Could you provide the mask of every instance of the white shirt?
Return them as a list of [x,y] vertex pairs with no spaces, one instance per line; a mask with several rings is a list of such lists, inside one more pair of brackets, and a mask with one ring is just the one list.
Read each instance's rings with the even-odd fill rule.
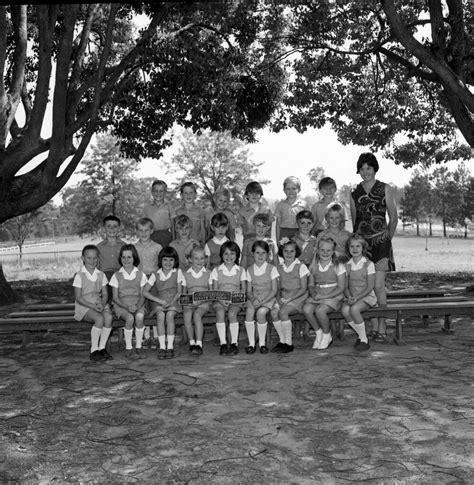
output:
[[297,258],[288,266],[286,266],[284,262],[281,265],[283,269],[284,272],[289,273],[293,270],[296,264],[298,263],[300,264],[299,273],[300,278],[304,277],[310,273],[306,265],[300,263],[300,262]]
[[[133,267],[132,271],[129,274],[122,266],[118,272],[122,273],[125,280],[127,280],[131,281],[135,279],[137,271],[138,272],[139,271],[137,267]],[[111,279],[109,285],[118,289],[119,285],[116,275],[114,274]],[[144,273],[142,273],[142,276],[140,282],[140,286],[142,287],[146,285],[148,281]]]
[[[225,264],[221,264],[221,265],[213,269],[211,273],[209,281],[211,282],[214,281],[218,281],[218,270],[222,271],[223,275],[226,276],[233,276],[237,274],[240,268],[239,266],[234,264],[230,270],[227,268]],[[247,279],[247,275],[245,270],[243,270],[241,274],[240,282],[241,281],[246,281]]]
[[[171,278],[171,277],[174,273],[178,272],[177,279],[177,284],[181,284],[181,285],[185,284],[185,280],[184,276],[182,272],[179,268],[174,268],[167,274],[166,275],[163,271],[161,267],[156,273],[158,276],[160,281],[166,281]],[[149,280],[148,278],[148,284],[152,286],[155,284],[156,280],[155,273],[151,273]]]
[[[92,282],[96,282],[98,277],[101,272],[96,268],[94,268],[94,270],[92,274],[87,270],[85,266],[83,266],[75,276],[73,282],[73,287],[76,287],[81,288],[82,286],[82,280],[78,273],[84,273],[87,279]],[[102,282],[102,286],[106,286],[108,283],[108,281],[104,273]]]
[[[258,266],[255,264],[252,265],[255,276],[260,276],[264,274],[265,274],[268,264],[269,263],[265,262],[260,266]],[[277,268],[273,265],[270,275],[271,276],[271,280],[273,280],[280,277]],[[252,281],[250,272],[247,269],[247,281]]]
[[374,274],[376,273],[374,263],[363,256],[356,265],[352,257],[346,264],[350,265],[352,270],[359,270],[363,268],[364,264],[364,263],[368,262],[369,263],[367,267],[367,274]]
[[[217,245],[220,246],[225,242],[229,241],[229,240],[225,235],[222,239],[218,239],[214,236],[211,240]],[[208,243],[206,243],[204,249],[206,257],[211,255],[211,252],[209,248]]]
[[320,262],[318,262],[318,269],[320,272],[324,272],[328,271],[331,266],[333,266],[335,270],[337,276],[339,276],[344,273],[346,272],[344,265],[340,264],[338,266],[334,266],[332,262],[331,262],[324,267],[322,266]]

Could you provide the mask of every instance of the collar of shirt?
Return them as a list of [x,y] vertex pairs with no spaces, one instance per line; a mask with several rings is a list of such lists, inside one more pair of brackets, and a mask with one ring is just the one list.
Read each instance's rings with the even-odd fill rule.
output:
[[206,269],[205,267],[200,268],[202,269],[198,271],[200,272],[195,272],[192,267],[187,270],[187,273],[191,274],[194,278],[199,278],[208,271]]
[[238,272],[239,267],[238,266],[234,264],[230,270],[228,269],[227,268],[225,264],[221,264],[218,269],[222,272],[224,276],[233,276],[237,274]]
[[255,276],[260,276],[264,274],[265,274],[268,264],[269,263],[265,262],[260,266],[257,266],[254,262],[253,268]]
[[139,271],[137,267],[133,267],[132,272],[131,270],[130,275],[122,266],[119,271],[121,273],[122,273],[125,280],[134,280],[138,271]]
[[219,239],[217,239],[215,235],[212,239],[212,240],[215,244],[219,245],[219,246],[228,241],[230,240],[225,236],[223,238]]
[[87,279],[93,282],[97,281],[98,276],[99,274],[99,270],[96,268],[94,268],[94,270],[92,274],[87,270],[85,266],[83,266],[80,271],[81,272],[85,274]]
[[284,271],[288,273],[292,271],[294,268],[296,264],[300,264],[300,262],[298,258],[297,258],[288,266],[284,263],[282,265]]
[[166,275],[163,271],[161,267],[157,272],[157,274],[159,277],[160,281],[165,281],[169,279],[177,270],[178,269],[174,268]]
[[304,205],[304,201],[301,199],[297,198],[294,202],[289,202],[287,199],[283,201],[286,202],[290,207],[294,207],[300,205]]
[[324,267],[322,266],[320,262],[318,262],[318,269],[320,272],[324,272],[328,271],[331,266],[333,266],[333,262],[332,261]]
[[151,239],[150,239],[145,242],[143,242],[139,240],[135,243],[135,246],[140,246],[144,248],[149,248],[147,247],[153,246],[154,241]]
[[356,270],[358,270],[362,268],[367,261],[367,259],[363,256],[362,256],[358,263],[355,263],[352,257],[347,264],[351,266],[351,269]]

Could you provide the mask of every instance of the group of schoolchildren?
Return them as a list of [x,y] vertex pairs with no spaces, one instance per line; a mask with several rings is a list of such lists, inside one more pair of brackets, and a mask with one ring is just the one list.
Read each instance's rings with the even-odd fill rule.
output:
[[[263,189],[258,182],[249,182],[245,191],[246,204],[235,214],[229,209],[230,193],[226,188],[215,195],[214,208],[206,211],[196,203],[197,191],[192,181],[181,185],[182,204],[176,208],[167,199],[167,184],[159,179],[152,186],[153,203],[144,208],[143,215],[135,224],[138,241],[134,244],[127,244],[119,238],[120,220],[115,216],[104,217],[105,239],[97,245],[86,245],[82,252],[83,267],[75,276],[73,283],[75,295],[75,318],[92,323],[90,359],[96,361],[112,359],[105,346],[110,335],[113,315],[124,321],[125,355],[131,359],[145,358],[145,348],[154,343],[159,359],[174,358],[175,316],[182,312],[190,353],[197,356],[203,353],[203,315],[214,310],[221,355],[236,355],[239,351],[239,312],[245,311],[245,327],[248,343],[244,352],[252,354],[258,349],[263,355],[269,352],[286,353],[293,351],[291,314],[303,313],[315,336],[313,349],[328,349],[333,339],[328,313],[340,309],[346,322],[357,334],[355,350],[364,351],[370,348],[361,312],[377,304],[374,291],[375,275],[374,265],[366,257],[367,242],[358,234],[352,234],[344,229],[346,214],[343,206],[335,201],[336,183],[329,176],[322,179],[318,188],[323,197],[310,208],[299,196],[301,182],[295,177],[287,177],[284,182],[285,199],[277,203],[274,214],[262,204]],[[204,290],[219,290],[246,294],[246,302],[206,301],[180,305],[180,296]],[[279,339],[278,343],[270,350],[265,346],[269,314]],[[236,227],[241,228],[243,238],[242,249],[235,241]],[[145,316],[156,316],[156,326],[145,328]],[[274,220],[277,244],[269,235]],[[337,335],[343,333],[343,323],[338,325]]]

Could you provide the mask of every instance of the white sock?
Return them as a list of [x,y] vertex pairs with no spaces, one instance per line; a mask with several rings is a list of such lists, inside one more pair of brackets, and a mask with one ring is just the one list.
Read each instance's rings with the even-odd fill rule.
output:
[[239,323],[237,322],[231,322],[233,323],[229,323],[229,327],[231,336],[231,343],[234,344],[238,345],[239,325]]
[[257,328],[259,344],[260,348],[261,347],[266,345],[266,336],[268,323],[258,323]]
[[112,329],[111,327],[107,328],[104,325],[101,330],[100,338],[99,343],[99,350],[105,349],[107,341],[110,335]]
[[281,343],[285,343],[284,341],[284,337],[282,323],[281,321],[274,321],[273,323],[274,327],[277,332],[279,339],[279,340]]
[[145,339],[149,339],[150,337],[150,327],[148,326],[146,326],[144,332],[144,337]]
[[153,337],[154,339],[158,339],[158,331],[157,326],[153,326],[152,329],[153,327]]
[[142,328],[135,328],[135,332],[136,346],[137,349],[142,348],[142,346],[144,331],[145,330],[142,326]]
[[226,344],[226,330],[225,323],[223,322],[217,322],[216,325],[216,327],[220,341],[221,346],[222,345]]
[[130,350],[134,347],[132,347],[132,343],[133,329],[128,329],[124,328],[123,331],[124,331],[124,335],[126,346],[126,350]]
[[90,353],[99,350],[99,341],[101,333],[101,328],[96,327],[92,325],[91,332],[91,348]]
[[174,343],[174,341],[175,335],[167,335],[167,348],[169,349],[173,349]]
[[190,347],[191,346],[195,346],[196,345],[196,341],[193,339],[192,338],[189,342]]
[[319,327],[317,331],[316,329],[316,337],[312,348],[314,349],[318,349],[322,341],[323,333],[322,329],[320,328]]
[[197,340],[196,343],[196,345],[202,348],[202,342],[201,340]]
[[368,339],[366,333],[365,327],[365,323],[356,324],[355,322],[351,321],[352,322],[348,322],[348,325],[355,330],[361,342],[366,343],[368,343]]
[[284,344],[285,343],[289,345],[292,345],[292,324],[291,320],[286,320],[281,322],[285,340]]
[[255,347],[255,322],[253,321],[249,322],[245,321],[245,326],[247,334],[249,345],[250,346]]
[[159,344],[160,349],[166,349],[166,336],[164,335],[160,335],[162,336],[158,336]]

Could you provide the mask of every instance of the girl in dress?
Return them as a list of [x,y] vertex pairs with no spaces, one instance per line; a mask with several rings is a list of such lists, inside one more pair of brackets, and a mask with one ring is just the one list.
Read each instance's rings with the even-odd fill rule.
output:
[[300,254],[300,250],[296,242],[287,238],[283,238],[280,242],[278,254],[284,261],[277,267],[280,277],[279,288],[277,293],[276,302],[273,307],[271,312],[273,323],[279,337],[279,342],[272,348],[272,352],[285,353],[293,351],[292,334],[292,323],[289,315],[302,312],[304,303],[307,297],[307,289],[309,269],[297,259]]
[[358,336],[355,345],[356,350],[361,351],[371,349],[366,333],[364,320],[361,313],[365,310],[376,305],[377,299],[374,291],[375,279],[375,268],[373,263],[367,259],[366,255],[368,244],[366,240],[359,234],[352,234],[347,242],[348,253],[351,255],[351,259],[346,263],[347,283],[344,293],[346,298],[342,308],[342,312],[348,325],[354,329]]
[[[125,321],[124,333],[126,348],[126,356],[131,359],[144,358],[144,350],[142,347],[144,328],[144,320],[145,310],[144,303],[143,288],[147,283],[147,279],[144,273],[138,269],[140,261],[136,248],[133,244],[123,244],[119,253],[119,260],[121,264],[121,268],[114,273],[110,281],[114,311],[117,317]],[[132,342],[134,328],[135,326],[135,337],[136,349],[133,349]]]
[[345,223],[345,212],[343,207],[337,203],[329,205],[325,213],[325,219],[328,227],[317,235],[318,242],[323,237],[331,237],[336,243],[336,247],[335,252],[340,261],[344,260],[346,257],[346,244],[350,235],[349,231],[344,229]]
[[267,262],[270,252],[270,248],[267,242],[263,240],[256,240],[252,246],[252,251],[254,263],[247,268],[247,306],[245,324],[249,344],[246,350],[247,355],[255,353],[255,323],[254,319],[256,315],[260,353],[264,354],[268,353],[268,349],[265,344],[266,340],[267,324],[267,316],[276,301],[275,297],[278,289],[278,283],[279,273],[275,266]]
[[151,301],[152,310],[150,315],[156,314],[157,319],[158,337],[159,342],[158,359],[170,358],[174,358],[175,316],[180,309],[178,301],[182,290],[182,286],[184,282],[184,277],[182,272],[179,268],[179,259],[176,250],[172,247],[168,246],[160,251],[158,258],[158,271],[151,274],[147,284],[144,289],[144,296]]
[[[228,241],[222,244],[220,253],[222,264],[212,270],[210,277],[213,290],[217,290],[233,292],[246,292],[246,271],[239,265],[240,253],[240,249],[236,242]],[[239,351],[238,348],[238,337],[239,331],[238,314],[242,307],[241,305],[229,302],[217,301],[214,304],[216,315],[216,327],[220,342],[220,355],[237,355]],[[231,344],[228,348],[226,336],[226,326],[225,322],[226,312],[228,316],[229,326],[231,338]]]
[[335,253],[336,243],[332,238],[324,237],[319,240],[316,255],[310,267],[309,286],[309,292],[310,296],[304,306],[303,311],[307,320],[316,332],[316,338],[312,349],[326,349],[332,342],[328,313],[341,308],[346,281],[346,271],[344,265],[340,263]]
[[103,272],[97,269],[99,251],[96,245],[87,245],[83,248],[81,258],[83,262],[83,268],[75,275],[73,283],[75,299],[75,309],[74,318],[79,321],[84,320],[84,321],[93,323],[91,331],[91,340],[90,359],[95,362],[112,358],[105,348],[111,331],[112,317],[111,309],[108,304],[107,278]]

